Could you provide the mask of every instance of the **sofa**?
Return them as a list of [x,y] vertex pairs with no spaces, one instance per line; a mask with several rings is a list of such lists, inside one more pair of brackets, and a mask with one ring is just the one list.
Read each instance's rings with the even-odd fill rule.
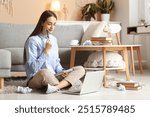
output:
[[[36,26],[35,24],[18,24],[4,23],[0,23],[0,49],[4,49],[10,51],[11,53],[11,71],[22,71],[26,70],[24,69],[23,56],[24,44],[26,40]],[[74,40],[79,40],[79,42],[80,44],[83,39],[83,38],[88,39],[90,39],[90,34],[88,33],[92,33],[97,24],[101,23],[97,21],[95,25],[94,23],[96,22],[85,21],[58,21],[54,30],[53,35],[57,37],[58,44],[59,48],[59,53],[61,61],[61,64],[65,66],[65,67],[69,67],[70,59],[70,49],[69,44],[70,46],[70,41],[76,39]],[[83,63],[89,54],[86,54],[84,51],[84,57],[81,51],[80,53],[77,53],[77,64],[83,64]],[[91,29],[87,31],[87,27],[88,28],[90,24],[93,24]],[[111,22],[111,24],[115,24],[117,22]],[[98,30],[100,30],[100,27],[97,26]],[[82,59],[79,58],[83,57],[82,58]]]
[[[23,72],[25,70],[24,66],[23,59],[24,43],[35,27],[35,24],[16,24],[4,23],[0,23],[0,49],[7,50],[11,53],[11,71]],[[58,21],[54,31],[53,33],[57,38],[58,39],[59,53],[61,61],[61,64],[66,68],[70,67],[69,66],[70,60],[70,46],[69,48],[70,41],[75,39],[80,41],[81,42],[82,37],[84,33],[84,32],[90,23],[91,22],[73,21],[67,21],[69,22],[63,21]],[[76,58],[78,59],[77,64],[81,64],[84,60],[82,59],[81,61],[80,57]],[[83,54],[79,54],[79,56],[81,55]]]

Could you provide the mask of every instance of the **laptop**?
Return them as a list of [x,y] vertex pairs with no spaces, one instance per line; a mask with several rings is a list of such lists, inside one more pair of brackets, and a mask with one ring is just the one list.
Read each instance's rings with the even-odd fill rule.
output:
[[83,78],[83,83],[80,91],[76,92],[77,91],[69,91],[71,90],[62,91],[63,94],[68,94],[79,95],[92,93],[100,91],[101,86],[104,86],[102,85],[103,83],[104,71],[87,71],[84,80]]

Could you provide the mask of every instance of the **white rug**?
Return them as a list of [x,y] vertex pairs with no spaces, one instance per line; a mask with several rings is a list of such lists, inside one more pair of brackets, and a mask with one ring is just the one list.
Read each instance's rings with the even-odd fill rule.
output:
[[[17,88],[18,86],[22,86],[25,87],[27,82],[27,81],[26,77],[16,77],[18,78],[14,77],[16,78],[9,78],[5,79],[5,83],[4,81],[5,85],[4,88],[1,92],[0,90],[0,94],[8,94],[17,93]],[[117,81],[121,81],[121,79],[117,80],[117,78],[112,77],[114,76],[108,75],[107,76],[108,85],[107,83],[109,89],[110,88],[116,88],[116,83]],[[38,92],[35,90],[34,90],[34,91]]]
[[17,92],[17,87],[20,86],[26,86],[27,80],[25,77],[20,77],[16,78],[9,78],[5,79],[4,83],[5,85],[4,84],[4,88],[0,93],[2,94],[6,94],[17,93],[16,90]]

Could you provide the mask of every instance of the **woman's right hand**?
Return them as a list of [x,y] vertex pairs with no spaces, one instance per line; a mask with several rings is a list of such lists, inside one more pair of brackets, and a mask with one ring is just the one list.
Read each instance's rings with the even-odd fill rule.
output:
[[48,53],[50,50],[52,46],[52,44],[49,38],[46,42],[46,45],[44,51],[45,54],[48,55]]

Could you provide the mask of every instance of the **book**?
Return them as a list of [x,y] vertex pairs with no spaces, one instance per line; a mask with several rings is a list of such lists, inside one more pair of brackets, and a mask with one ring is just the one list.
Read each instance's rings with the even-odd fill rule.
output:
[[121,86],[119,85],[121,84],[125,86],[126,87],[135,87],[139,86],[139,83],[137,82],[120,82],[116,83],[117,87]]
[[112,41],[112,38],[110,37],[91,37],[91,41]]
[[137,82],[132,82],[127,81],[123,82],[120,82],[116,83],[117,87],[119,87],[121,85],[125,86],[125,89],[128,90],[138,90],[142,89],[142,86]]
[[126,90],[138,90],[142,89],[142,86],[138,85],[140,86],[134,87],[126,87],[125,85]]
[[106,37],[92,37],[91,40],[92,44],[95,45],[112,45],[112,38]]

